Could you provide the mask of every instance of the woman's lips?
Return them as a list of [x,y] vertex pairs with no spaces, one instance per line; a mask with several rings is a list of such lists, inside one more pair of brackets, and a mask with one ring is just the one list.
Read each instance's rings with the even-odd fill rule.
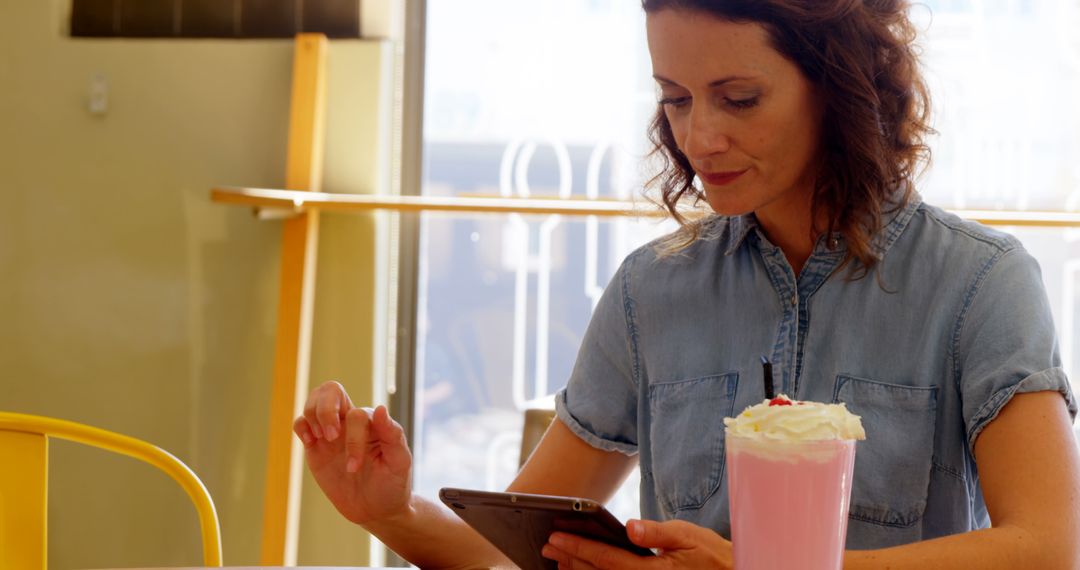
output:
[[737,171],[719,172],[711,173],[699,172],[698,175],[703,181],[711,185],[725,185],[731,183],[745,173],[748,169]]

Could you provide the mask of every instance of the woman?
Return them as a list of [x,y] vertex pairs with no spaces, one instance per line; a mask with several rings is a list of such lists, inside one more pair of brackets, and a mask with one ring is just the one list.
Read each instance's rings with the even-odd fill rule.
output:
[[[574,536],[555,533],[542,553],[567,568],[731,567],[722,419],[764,398],[756,365],[760,354],[771,356],[782,392],[803,400],[841,401],[862,418],[868,435],[856,456],[845,568],[1080,568],[1080,463],[1070,424],[1076,409],[1059,357],[1038,267],[1016,240],[924,205],[910,184],[925,153],[927,102],[912,48],[913,35],[905,1],[644,0],[650,54],[662,97],[651,135],[668,167],[657,177],[665,204],[684,229],[629,256],[617,272],[590,322],[568,388],[557,395],[558,418],[508,490],[608,500],[635,465],[641,466],[642,520],[627,524],[631,541],[662,553],[649,560]],[[410,493],[410,455],[400,428],[381,407],[372,412],[353,407],[339,385],[316,388],[295,427],[317,481],[341,513],[423,568],[505,565],[506,560],[451,513]],[[675,206],[703,198],[716,215],[696,221],[682,220]]]

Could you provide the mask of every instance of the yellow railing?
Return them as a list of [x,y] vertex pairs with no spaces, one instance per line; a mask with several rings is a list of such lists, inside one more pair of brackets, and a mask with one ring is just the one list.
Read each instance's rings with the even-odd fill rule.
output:
[[[380,210],[407,212],[433,211],[438,212],[482,213],[556,214],[590,216],[661,217],[666,214],[647,201],[636,202],[607,199],[572,199],[463,196],[459,197],[424,196],[380,196],[235,187],[218,187],[211,191],[212,200],[220,203],[249,206],[261,210],[295,214],[316,210],[331,212],[354,212]],[[1080,227],[1080,212],[981,210],[949,210],[960,217],[995,226],[1062,227]]]

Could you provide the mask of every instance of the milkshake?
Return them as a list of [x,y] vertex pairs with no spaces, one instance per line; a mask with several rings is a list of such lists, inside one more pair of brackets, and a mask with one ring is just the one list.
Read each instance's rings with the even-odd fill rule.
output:
[[866,439],[859,417],[848,412],[845,405],[793,401],[781,395],[748,408],[735,418],[726,418],[726,451],[735,570],[838,570],[842,567],[856,440]]

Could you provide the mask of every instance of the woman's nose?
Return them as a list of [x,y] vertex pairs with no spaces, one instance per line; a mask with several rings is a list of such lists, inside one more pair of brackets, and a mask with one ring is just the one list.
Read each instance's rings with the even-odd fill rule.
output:
[[712,155],[728,151],[731,147],[731,142],[725,118],[722,114],[709,109],[693,108],[690,113],[683,142],[683,152],[691,159],[705,158]]

